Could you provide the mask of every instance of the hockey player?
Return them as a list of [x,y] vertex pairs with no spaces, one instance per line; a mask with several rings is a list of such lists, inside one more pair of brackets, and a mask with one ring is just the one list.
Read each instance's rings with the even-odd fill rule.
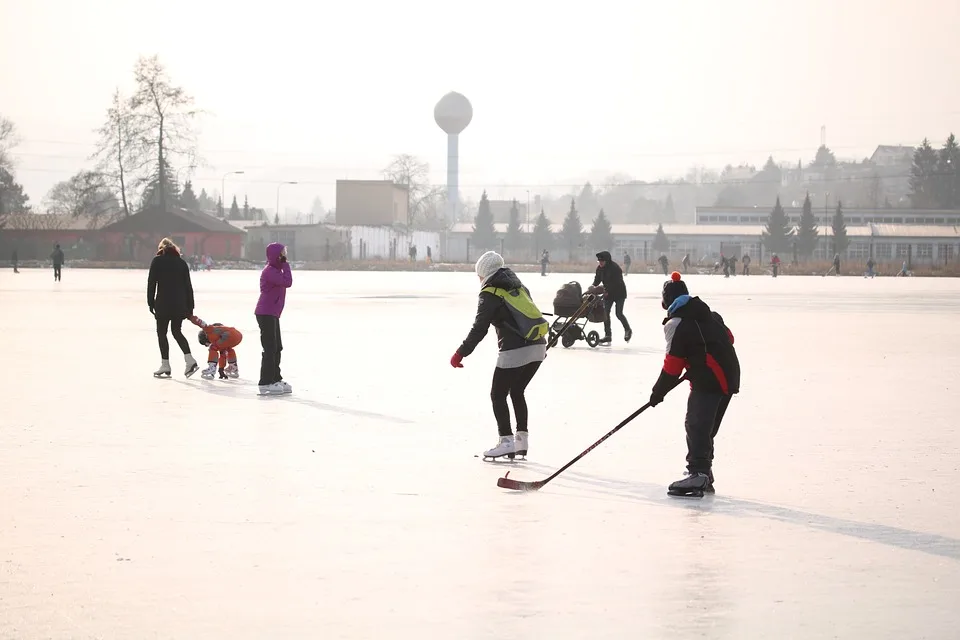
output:
[[[524,393],[546,356],[546,341],[544,337],[549,331],[549,325],[531,300],[528,290],[512,270],[504,267],[503,257],[489,250],[478,259],[475,268],[481,287],[475,321],[466,338],[451,358],[450,363],[453,368],[463,368],[462,360],[471,354],[486,335],[491,325],[495,328],[498,340],[499,354],[493,376],[490,396],[500,438],[496,446],[484,452],[484,458],[526,456],[528,452],[528,411]],[[516,435],[512,432],[507,396],[513,403],[516,422]]]
[[203,379],[213,379],[215,373],[219,372],[221,379],[239,377],[236,353],[234,349],[242,340],[242,333],[235,328],[225,326],[219,323],[208,324],[196,316],[191,316],[190,321],[203,329],[199,332],[198,339],[200,344],[208,348],[208,367],[200,373]]
[[681,373],[686,369],[691,389],[687,404],[685,423],[687,447],[687,472],[684,478],[671,484],[668,489],[668,495],[702,497],[705,492],[714,493],[712,463],[714,456],[714,440],[732,396],[740,391],[740,365],[733,343],[733,334],[726,326],[722,317],[697,297],[691,297],[678,272],[673,272],[662,288],[662,307],[668,312],[663,324],[666,341],[666,353],[662,370],[650,396],[650,403],[653,407],[662,402],[666,394],[679,383]]

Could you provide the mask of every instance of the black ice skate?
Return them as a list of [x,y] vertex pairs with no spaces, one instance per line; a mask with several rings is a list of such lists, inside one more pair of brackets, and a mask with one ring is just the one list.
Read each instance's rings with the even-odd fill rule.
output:
[[628,329],[625,330],[624,338],[625,342],[629,343],[632,337],[632,330],[628,328]]
[[612,337],[608,335],[601,338],[598,343],[600,345],[610,345],[612,342]]
[[669,485],[668,490],[668,495],[679,497],[691,497],[702,498],[706,492],[714,493],[710,477],[707,473],[697,472],[688,472],[683,479],[677,481]]

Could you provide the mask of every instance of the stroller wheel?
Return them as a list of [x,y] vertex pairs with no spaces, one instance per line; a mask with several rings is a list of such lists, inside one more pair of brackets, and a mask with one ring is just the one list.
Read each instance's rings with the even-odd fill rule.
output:
[[577,340],[579,336],[574,332],[570,330],[574,327],[570,327],[561,337],[561,342],[564,348],[568,348],[572,346]]
[[586,340],[587,344],[591,347],[597,347],[600,341],[600,336],[598,332],[592,329],[586,336]]

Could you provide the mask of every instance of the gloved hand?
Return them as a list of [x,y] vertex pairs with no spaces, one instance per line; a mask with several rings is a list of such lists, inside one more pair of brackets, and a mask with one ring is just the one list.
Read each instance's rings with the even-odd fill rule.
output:
[[463,368],[462,361],[463,357],[458,351],[450,358],[450,363],[453,368]]
[[655,406],[662,402],[665,398],[663,396],[656,393],[652,393],[650,397],[649,402],[650,406]]

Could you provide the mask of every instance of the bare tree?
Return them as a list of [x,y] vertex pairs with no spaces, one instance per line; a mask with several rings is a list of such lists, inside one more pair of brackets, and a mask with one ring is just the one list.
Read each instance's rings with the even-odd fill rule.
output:
[[48,213],[56,215],[77,218],[84,217],[89,218],[93,227],[98,227],[103,223],[112,222],[123,215],[119,202],[109,187],[104,175],[97,172],[81,171],[70,179],[56,184],[47,195],[45,202]]
[[134,192],[142,183],[142,179],[137,177],[143,171],[144,163],[142,148],[136,135],[133,115],[118,89],[114,93],[105,121],[98,131],[100,137],[94,157],[98,159],[98,168],[100,173],[107,178],[120,197],[123,216],[130,216],[129,202]]
[[392,181],[397,184],[405,185],[408,189],[408,226],[416,226],[423,221],[431,207],[432,202],[443,192],[443,188],[430,185],[429,180],[429,164],[421,161],[413,155],[403,154],[395,157],[393,161],[383,170],[384,179]]
[[12,172],[13,168],[13,159],[9,152],[13,148],[20,142],[16,132],[16,128],[13,122],[0,114],[0,169],[5,169]]
[[197,151],[194,121],[200,112],[193,108],[193,99],[181,88],[173,85],[164,67],[156,56],[139,58],[135,68],[136,89],[129,103],[131,118],[141,152],[145,160],[144,166],[147,180],[157,184],[157,202],[161,210],[165,210],[168,202],[168,190],[174,182],[171,169],[172,163],[178,159],[190,166],[195,164]]

